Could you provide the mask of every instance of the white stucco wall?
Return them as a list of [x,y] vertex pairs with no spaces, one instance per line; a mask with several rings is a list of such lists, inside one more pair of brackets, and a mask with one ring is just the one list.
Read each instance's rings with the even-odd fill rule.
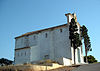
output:
[[60,62],[58,63],[65,66],[70,66],[71,64],[71,59],[66,58],[62,57],[63,58],[59,58],[56,60]]
[[[80,54],[80,62],[78,62],[78,52],[76,48],[75,52],[75,58],[76,64],[79,64],[84,63],[83,58],[83,51],[81,46],[79,47],[78,47]],[[72,64],[74,64],[74,51],[73,47],[71,47],[72,59]],[[80,27],[77,22],[78,30],[79,35],[80,33]]]
[[28,38],[29,37],[26,36],[16,39],[15,44],[15,49],[26,47],[28,46]]
[[15,53],[15,64],[21,64],[30,62],[30,48],[26,48],[28,49],[16,50]]
[[[54,50],[55,55],[55,59],[58,58],[64,57],[67,58],[71,58],[71,52],[70,45],[69,34],[69,30],[68,32],[69,28],[67,27],[69,26],[58,29],[54,30],[55,33],[54,36],[53,40],[54,44],[54,48],[55,52]],[[60,32],[60,29],[62,29],[62,32]]]
[[31,34],[33,35],[29,35],[28,38],[29,45],[30,47],[38,45],[38,41],[37,43],[38,39],[38,34]]
[[[70,46],[69,33],[69,29],[67,25],[66,26],[59,28],[55,28],[57,29],[43,31],[37,34],[33,34],[26,37],[23,37],[16,39],[15,49],[27,47],[25,46],[29,46],[30,47],[30,51],[28,49],[27,52],[31,52],[30,53],[29,58],[30,56],[30,61],[42,60],[45,59],[45,55],[48,55],[49,59],[56,60],[58,58],[64,57],[66,58],[70,58],[71,60],[71,51]],[[15,61],[18,61],[25,58],[26,57],[16,57],[15,55]],[[24,51],[25,50],[27,49],[23,49],[21,50],[15,51],[15,53],[19,53]],[[47,33],[47,38],[46,36]],[[62,33],[61,31],[62,29]],[[26,39],[27,37],[27,41]]]
[[[63,60],[65,60],[64,62],[68,61],[68,59],[70,59],[70,63],[74,64],[74,60],[73,47],[72,48],[70,44],[69,33],[69,26],[67,25],[65,26],[64,26],[60,28],[56,28],[52,30],[46,30],[39,33],[30,35],[26,37],[23,37],[16,39],[15,49],[27,47],[25,46],[29,46],[31,48],[29,49],[23,49],[15,51],[15,54],[27,52],[29,53],[28,55],[24,57],[25,56],[17,56],[16,54],[15,58],[15,62],[16,64],[20,63],[31,62],[42,60],[46,59],[45,58],[45,55],[48,55],[48,58],[52,60],[55,60],[59,62],[59,57],[60,59],[62,58],[66,58]],[[81,61],[82,63],[83,56],[81,54],[81,48],[78,49],[80,49],[80,53]],[[76,52],[76,62],[78,65],[77,53],[77,49]],[[47,38],[46,36],[47,33]],[[62,33],[61,31],[62,29]],[[23,60],[24,59],[26,60]]]
[[[15,51],[15,62],[16,64],[28,62],[32,62],[42,60],[44,60],[46,55],[47,56],[48,56],[49,59],[58,61],[59,62],[65,65],[66,65],[67,62],[67,65],[74,64],[74,52],[73,47],[71,47],[69,36],[69,26],[68,26],[71,21],[71,20],[73,17],[73,15],[68,15],[67,18],[68,24],[67,24],[64,26],[62,26],[58,28],[56,28],[44,30],[40,32],[36,33],[26,36],[21,37],[16,39],[15,44],[15,49],[19,49],[18,50]],[[83,54],[82,49],[83,48],[79,47],[80,55],[81,62],[79,63],[83,63],[84,62],[83,59]],[[75,59],[77,64],[79,64],[78,59],[78,55],[77,50],[76,48],[75,57],[76,57]],[[78,29],[80,29],[79,23],[78,25]],[[27,56],[25,56],[25,52],[27,52]],[[31,47],[29,48],[25,48],[23,47]],[[20,57],[19,54],[22,54]],[[21,48],[23,48],[25,49],[20,49]],[[80,31],[77,32],[80,33]]]
[[33,62],[40,60],[40,47],[36,46],[32,46],[31,48],[31,52],[30,61]]
[[[67,58],[71,58],[71,51],[70,47],[69,34],[68,30],[69,30],[68,26],[66,26],[62,28],[58,28],[53,30],[47,30],[37,34],[38,39],[37,37],[36,41],[37,39],[36,43],[37,42],[36,44],[38,44],[31,47],[32,51],[31,49],[32,56],[31,57],[31,61],[37,60],[41,60],[45,59],[45,55],[48,55],[49,59],[56,60],[58,58],[63,57]],[[29,36],[29,42],[31,40],[32,42],[32,34],[30,38]],[[60,29],[62,29],[62,32],[60,32]],[[36,57],[38,56],[38,57],[36,60],[35,57]],[[47,37],[46,39],[46,35],[47,33]],[[37,52],[38,50],[38,54]]]
[[[80,62],[78,62],[78,53],[76,48],[75,52],[75,58],[76,64],[84,63],[83,58],[83,52],[81,46],[79,47],[78,48],[80,52]],[[72,46],[71,48],[72,59],[71,63],[72,62],[73,65],[74,63],[74,50]],[[75,17],[74,16],[73,17],[70,15],[66,18],[68,18],[68,23],[70,23],[72,18],[73,18],[74,17],[75,18],[76,17],[76,13],[75,15],[74,13]],[[78,22],[77,21],[76,19],[77,24],[78,28],[77,26],[78,30],[77,33],[81,34],[80,33],[80,26]]]
[[69,21],[67,22],[71,22],[71,20],[73,17],[71,15],[67,16],[69,17]]
[[[79,64],[84,63],[83,58],[83,52],[80,50],[83,48],[79,47],[75,50],[75,58],[76,64]],[[73,47],[71,47],[72,57],[72,64],[74,64],[74,51]],[[77,49],[79,49],[80,55],[80,62],[78,62],[78,53]]]
[[[40,56],[41,60],[45,59],[45,57],[47,54],[50,59],[50,50],[51,46],[49,45],[52,45],[50,40],[51,36],[50,35],[50,31],[44,31],[38,34],[38,45],[40,48]],[[47,38],[46,36],[47,33]]]

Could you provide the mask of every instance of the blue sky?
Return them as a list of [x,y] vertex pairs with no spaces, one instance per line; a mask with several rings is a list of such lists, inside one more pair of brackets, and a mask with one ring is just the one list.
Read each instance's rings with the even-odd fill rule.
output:
[[67,23],[67,18],[65,17],[65,13],[76,13],[77,15],[78,23],[79,21],[80,25],[85,25],[88,29],[90,31],[88,31],[91,41],[93,51],[88,53],[91,54],[99,61],[100,61],[100,49],[99,45],[100,37],[100,23],[99,25],[100,21],[100,0],[0,0],[0,58],[7,58],[13,60],[14,56],[15,40],[14,38],[17,36],[18,36],[27,32],[29,32],[37,30],[42,29],[59,25]]

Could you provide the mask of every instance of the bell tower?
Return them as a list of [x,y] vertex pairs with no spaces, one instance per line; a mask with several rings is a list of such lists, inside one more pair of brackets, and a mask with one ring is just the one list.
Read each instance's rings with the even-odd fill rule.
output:
[[69,24],[70,23],[72,18],[74,18],[77,23],[77,18],[75,13],[71,14],[72,13],[68,13],[64,15],[67,17],[67,23]]

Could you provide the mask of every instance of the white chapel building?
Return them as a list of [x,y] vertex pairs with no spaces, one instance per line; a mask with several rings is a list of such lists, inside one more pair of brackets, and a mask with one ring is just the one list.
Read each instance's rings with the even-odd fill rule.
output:
[[[16,37],[15,38],[15,59],[14,57],[15,64],[31,63],[33,62],[33,63],[41,60],[48,59],[55,61],[56,61],[60,64],[65,65],[70,65],[74,64],[74,51],[72,46],[71,48],[71,43],[69,37],[69,23],[70,23],[72,18],[76,18],[75,19],[77,22],[76,14],[73,14],[69,13],[64,15],[67,17],[67,24],[60,25],[49,28],[44,29],[40,30],[27,33],[24,34],[20,36]],[[76,64],[80,64],[84,63],[83,57],[83,53],[82,46],[77,48],[75,54],[76,54],[75,56]],[[81,24],[77,23],[78,27],[78,29],[80,29],[80,25]],[[77,32],[80,33],[80,31]]]

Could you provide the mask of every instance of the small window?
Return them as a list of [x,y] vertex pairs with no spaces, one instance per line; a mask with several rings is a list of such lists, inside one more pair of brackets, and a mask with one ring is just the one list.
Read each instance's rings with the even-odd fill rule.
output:
[[23,54],[24,53],[21,53],[21,57]]
[[36,36],[34,36],[34,41],[36,38]]
[[19,56],[19,53],[16,54]]
[[47,32],[45,35],[46,39],[48,35],[47,36]]
[[25,55],[26,57],[26,53],[25,51]]
[[60,32],[62,32],[62,29],[60,29]]

